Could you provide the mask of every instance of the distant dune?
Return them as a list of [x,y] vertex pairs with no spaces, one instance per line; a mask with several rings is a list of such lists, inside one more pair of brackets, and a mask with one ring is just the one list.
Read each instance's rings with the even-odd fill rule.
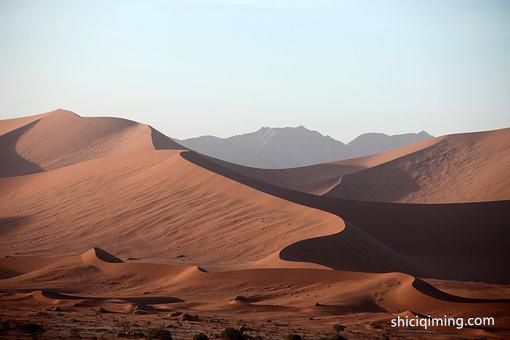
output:
[[0,177],[13,176],[53,169],[105,156],[125,154],[141,151],[155,149],[153,134],[157,137],[156,142],[168,149],[184,149],[167,137],[163,138],[149,126],[118,118],[83,118],[70,111],[62,110],[56,110],[43,114],[24,118],[4,120],[0,121],[0,147],[3,151],[0,155]]
[[450,135],[433,138],[390,151],[370,156],[290,169],[262,169],[246,167],[216,160],[223,165],[249,177],[285,188],[324,196],[364,201],[425,203],[455,203],[505,200],[510,199],[510,128],[492,131]]
[[462,202],[491,201],[510,199],[510,128],[492,131],[451,135],[437,138],[435,143],[431,146],[364,170],[343,176],[341,182],[330,190],[326,196],[368,201],[393,202],[439,203]]

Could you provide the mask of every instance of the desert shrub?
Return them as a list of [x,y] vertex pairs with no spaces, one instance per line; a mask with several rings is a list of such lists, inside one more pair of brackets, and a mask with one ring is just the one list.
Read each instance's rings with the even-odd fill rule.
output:
[[302,340],[302,337],[300,335],[296,334],[289,334],[286,336],[286,340]]
[[222,339],[233,340],[243,340],[245,339],[245,335],[243,334],[242,330],[239,330],[232,327],[227,327],[222,331],[221,336]]
[[22,325],[20,328],[21,332],[32,335],[39,335],[44,333],[45,331],[43,326],[35,323],[29,323]]
[[180,317],[181,320],[184,321],[199,321],[199,319],[198,315],[191,315],[187,313],[183,313]]
[[345,330],[345,326],[341,324],[337,324],[333,325],[333,330],[337,332],[341,332]]
[[207,340],[209,339],[207,335],[201,332],[199,333],[198,333],[193,336],[193,340]]
[[167,330],[162,328],[153,328],[155,329],[150,329],[147,334],[147,338],[153,340],[172,340],[172,337],[170,331]]
[[108,309],[107,311],[104,307],[100,306],[98,309],[98,312],[101,313],[108,313]]

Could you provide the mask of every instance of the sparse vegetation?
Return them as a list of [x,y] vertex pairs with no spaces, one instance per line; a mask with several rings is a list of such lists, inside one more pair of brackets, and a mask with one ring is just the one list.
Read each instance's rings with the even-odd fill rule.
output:
[[333,325],[333,330],[337,332],[343,332],[345,330],[345,326],[341,324],[337,324]]
[[187,313],[183,313],[180,317],[181,320],[184,321],[199,321],[199,319],[198,315],[191,315]]
[[20,330],[24,333],[29,334],[33,336],[39,335],[44,333],[45,331],[44,327],[41,325],[34,323],[26,323],[28,324],[21,325]]
[[170,331],[167,330],[162,328],[153,328],[155,329],[150,329],[147,334],[147,339],[154,340],[172,340],[172,336],[170,332]]
[[210,338],[207,335],[201,332],[199,333],[198,333],[193,336],[193,340],[207,340]]
[[184,258],[187,256],[182,254],[181,254],[179,256],[178,254],[175,258],[177,259]]
[[105,307],[100,306],[97,311],[100,313],[109,313],[109,311],[104,308]]
[[246,302],[250,302],[250,299],[244,296],[240,295],[238,296],[236,296],[233,300],[233,301]]
[[222,331],[221,336],[222,339],[233,340],[242,340],[246,339],[245,335],[244,335],[242,330],[239,330],[232,327],[227,327]]

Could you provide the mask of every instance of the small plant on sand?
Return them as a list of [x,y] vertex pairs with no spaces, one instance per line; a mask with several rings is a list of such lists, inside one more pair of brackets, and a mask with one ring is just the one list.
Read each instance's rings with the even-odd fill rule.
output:
[[46,331],[45,330],[43,326],[35,323],[29,323],[22,325],[20,328],[21,332],[32,335],[34,337],[42,334]]
[[172,336],[170,332],[170,331],[167,330],[162,328],[153,328],[155,329],[150,329],[147,334],[147,339],[154,340],[172,340]]
[[333,330],[338,333],[341,332],[343,332],[345,330],[345,326],[341,324],[336,324],[334,325],[333,326]]
[[207,340],[210,338],[207,335],[201,332],[199,333],[198,333],[193,336],[193,340]]
[[181,320],[184,321],[199,321],[199,319],[198,315],[192,315],[187,313],[183,313],[180,317]]
[[300,335],[296,334],[288,334],[285,339],[288,340],[302,340],[302,337]]
[[100,313],[108,313],[108,309],[107,311],[104,307],[100,306],[97,311]]
[[221,336],[222,339],[231,340],[242,340],[246,339],[245,335],[244,335],[242,330],[239,330],[235,328],[231,327],[227,327],[222,331]]

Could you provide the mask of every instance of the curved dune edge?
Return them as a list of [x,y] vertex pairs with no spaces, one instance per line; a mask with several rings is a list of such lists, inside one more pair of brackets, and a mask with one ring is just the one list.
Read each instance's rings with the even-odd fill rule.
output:
[[[312,195],[274,186],[243,175],[228,167],[225,167],[223,162],[191,151],[180,152],[181,157],[191,163],[199,166],[206,170],[272,196],[281,198],[287,201],[319,211],[326,212],[337,219],[340,223],[340,228],[336,227],[329,232],[315,233],[299,239],[282,247],[279,251],[279,260],[275,257],[263,258],[250,266],[267,265],[273,267],[277,264],[292,267],[296,267],[298,263],[314,263],[316,268],[327,267],[337,270],[344,270],[376,273],[398,271],[416,274],[419,270],[399,254],[349,223],[348,229],[344,220],[338,215],[321,208],[320,198]],[[306,268],[314,265],[306,264]]]

